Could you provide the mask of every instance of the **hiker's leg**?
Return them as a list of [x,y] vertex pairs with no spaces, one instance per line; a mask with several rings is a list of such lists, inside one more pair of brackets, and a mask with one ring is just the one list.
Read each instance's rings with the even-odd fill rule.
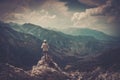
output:
[[46,62],[46,53],[47,52],[43,51],[43,55]]
[[43,56],[45,56],[45,52],[43,52]]
[[47,52],[45,50],[45,60],[47,60]]

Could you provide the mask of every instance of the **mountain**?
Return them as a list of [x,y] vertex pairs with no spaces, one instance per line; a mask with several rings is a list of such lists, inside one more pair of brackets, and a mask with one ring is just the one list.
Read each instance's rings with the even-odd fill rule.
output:
[[[20,68],[14,66],[6,63],[2,63],[2,65],[0,62],[0,80],[33,80],[33,78],[28,75],[27,72]],[[35,80],[35,79],[34,78],[34,80]]]
[[88,58],[83,58],[72,64],[71,65],[68,70],[71,71],[78,71],[73,73],[74,75],[75,73],[79,74],[81,79],[84,80],[119,80],[120,72],[120,53],[119,55],[120,51],[120,46],[119,48],[113,49],[112,49],[101,54],[101,55],[90,58],[86,57]]
[[62,68],[61,70],[60,68],[56,62],[48,55],[46,59],[45,60],[45,56],[44,56],[38,61],[37,65],[33,66],[33,67],[30,73],[32,77],[33,76],[38,77],[43,76],[42,80],[51,80],[49,79],[54,80],[65,80],[69,79],[69,77],[67,73],[63,71],[62,72]]
[[98,61],[100,64],[100,66],[106,69],[115,70],[116,71],[120,71],[120,53],[119,55],[120,51],[120,47],[117,48],[113,49],[112,49],[108,51],[104,52],[104,53],[97,57]]
[[[15,65],[19,67],[30,69],[32,65],[36,63],[39,59],[42,54],[42,52],[40,48],[41,46],[42,40],[47,39],[48,42],[50,47],[49,52],[49,53],[58,64],[62,64],[59,66],[63,66],[67,64],[68,63],[72,63],[76,61],[80,58],[82,57],[89,56],[87,57],[98,55],[108,50],[116,47],[119,46],[119,42],[114,42],[104,41],[98,40],[92,37],[88,36],[75,36],[67,35],[63,33],[51,30],[45,29],[39,26],[34,25],[29,23],[29,24],[20,25],[16,24],[10,24],[1,22],[0,25],[0,41],[1,39],[0,47],[1,57],[0,55],[1,62],[5,61],[9,61],[12,65]],[[22,62],[21,60],[22,58]]]
[[2,23],[0,23],[0,63],[6,62],[16,66],[21,67],[26,69],[31,67],[31,66],[37,62],[42,54],[40,48],[41,44],[41,40],[40,40],[35,37],[31,35],[17,32],[10,28],[8,24]]
[[114,37],[106,34],[100,31],[94,30],[87,28],[67,28],[69,29],[65,29],[61,31],[64,32],[64,33],[76,36],[80,35],[87,36],[91,36],[99,40],[114,40],[116,38],[117,40],[117,37]]
[[91,57],[87,57],[79,59],[78,61],[73,63],[74,64],[69,64],[72,66],[66,70],[78,70],[82,72],[87,71],[94,71],[94,69],[98,68],[98,67],[106,71],[108,70],[109,71],[116,71],[114,72],[118,71],[119,73],[120,69],[120,53],[119,55],[120,51],[120,47],[114,49],[112,49],[108,51],[106,51],[103,53],[97,56]]
[[102,67],[98,67],[90,71],[85,71],[83,72],[78,70],[74,70],[69,72],[66,72],[61,69],[60,68],[57,63],[55,63],[49,55],[47,58],[47,60],[45,60],[44,56],[38,61],[37,65],[34,65],[32,69],[28,71],[26,71],[21,68],[16,67],[12,65],[3,63],[4,64],[0,64],[0,80],[119,80],[120,72],[118,71],[113,71],[101,68]]
[[61,70],[57,64],[58,63],[56,63],[52,60],[53,59],[49,57],[49,60],[48,57],[46,62],[43,55],[43,57],[38,61],[37,65],[34,65],[32,69],[27,71],[24,70],[24,69],[16,67],[10,64],[4,63],[0,64],[0,72],[1,70],[0,75],[0,80],[65,80],[69,79],[69,78],[68,74]]
[[[120,72],[120,57],[119,59],[120,55],[119,56],[120,50],[120,42],[118,41],[116,42],[100,40],[100,41],[92,37],[88,36],[72,36],[64,34],[63,33],[45,29],[41,27],[38,26],[38,28],[34,27],[36,26],[31,24],[30,23],[28,27],[23,28],[21,25],[19,25],[18,30],[21,28],[22,31],[19,31],[11,29],[11,25],[6,23],[0,22],[0,73],[0,80],[68,80],[115,80],[119,80]],[[40,47],[42,42],[42,38],[44,39],[45,38],[49,39],[50,50],[49,55],[53,56],[52,57],[48,56],[47,60],[44,59],[44,55],[42,58],[42,53]],[[76,56],[71,56],[68,54],[73,54],[80,51],[83,53],[85,52],[93,55],[96,50],[98,51],[95,53],[99,55],[85,56],[78,55]],[[43,36],[44,37],[38,37],[37,33],[40,31],[44,31],[42,32],[47,34]],[[71,65],[67,68],[69,70],[63,69],[63,65],[62,67],[60,66],[64,64],[65,67],[66,64]],[[32,34],[27,33],[32,30],[33,30]],[[55,42],[59,39],[60,43]],[[32,25],[30,30],[29,26],[31,25]],[[69,48],[72,46],[73,50]],[[35,31],[36,35],[33,35]],[[37,28],[34,30],[32,28]],[[24,30],[28,30],[28,32],[27,32]],[[55,39],[56,41],[52,40]],[[57,35],[55,36],[52,35]],[[63,46],[66,45],[65,47]]]
[[[0,46],[0,63],[8,63],[14,66],[16,66],[22,68],[26,70],[31,69],[32,66],[37,63],[37,62],[43,54],[41,48],[42,41],[34,36],[30,34],[27,34],[15,31],[16,30],[11,29],[10,25],[2,22],[0,22],[0,43],[1,41]],[[77,58],[73,56],[71,56],[72,60],[69,60],[69,56],[67,56],[66,57],[65,52],[62,52],[62,49],[58,49],[58,48],[50,44],[49,43],[50,49],[49,54],[54,57],[53,58],[58,64],[62,64],[59,66],[63,66],[67,63],[72,62],[77,60]]]
[[116,44],[114,42],[104,41],[98,40],[91,36],[79,35],[81,36],[73,36],[65,34],[61,32],[50,30],[43,28],[40,26],[35,25],[30,23],[28,23],[21,25],[16,24],[12,23],[10,23],[11,28],[12,28],[17,31],[27,34],[30,34],[40,39],[41,40],[47,39],[48,43],[56,47],[54,48],[57,48],[57,53],[58,53],[62,54],[61,53],[68,56],[76,56],[74,55],[78,56],[81,55],[83,56],[88,55],[92,55],[100,53],[107,49],[108,49],[115,46]]

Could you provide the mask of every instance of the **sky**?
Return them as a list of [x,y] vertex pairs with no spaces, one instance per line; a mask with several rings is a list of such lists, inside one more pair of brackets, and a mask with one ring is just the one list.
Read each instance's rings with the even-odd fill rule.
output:
[[88,28],[97,30],[102,31],[108,34],[112,35],[119,36],[120,32],[119,30],[120,28],[119,26],[120,22],[120,8],[119,3],[120,5],[120,0],[0,0],[0,21],[9,22],[14,22],[19,24],[30,23],[42,26],[42,27],[46,28],[59,29],[57,30],[68,28]]

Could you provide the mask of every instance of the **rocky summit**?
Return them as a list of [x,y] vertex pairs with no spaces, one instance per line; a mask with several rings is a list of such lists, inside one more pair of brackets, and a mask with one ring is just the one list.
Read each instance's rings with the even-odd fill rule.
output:
[[49,56],[46,57],[46,60],[44,55],[41,59],[41,60],[38,61],[37,65],[33,66],[32,70],[30,71],[30,75],[35,77],[40,78],[43,80],[67,80],[69,78],[67,73],[63,72],[57,64],[57,62],[56,64],[50,56]]
[[0,63],[0,80],[120,80],[120,72],[118,71],[116,71],[106,70],[100,67],[98,67],[91,71],[84,71],[74,70],[68,71],[66,72],[61,69],[58,65],[52,58],[51,56],[47,56],[46,59],[44,55],[38,62],[37,64],[33,66],[31,70],[27,71],[23,70],[25,69],[18,68],[7,63]]
[[16,67],[6,63],[5,65],[5,63],[1,63],[0,66],[0,80],[65,80],[70,79],[68,73],[65,72],[61,70],[59,66],[58,67],[57,63],[54,62],[50,56],[47,56],[46,60],[44,56],[38,61],[37,65],[34,65],[32,69],[28,71],[22,70],[24,69],[18,68]]

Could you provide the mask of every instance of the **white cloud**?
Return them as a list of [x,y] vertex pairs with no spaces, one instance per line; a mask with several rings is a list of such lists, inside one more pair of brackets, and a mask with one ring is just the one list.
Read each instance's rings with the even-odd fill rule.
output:
[[30,6],[19,7],[19,9],[16,8],[15,12],[10,13],[12,14],[7,15],[6,20],[4,21],[11,22],[15,22],[20,24],[27,23],[31,23],[39,25],[45,27],[54,27],[56,28],[68,26],[68,25],[72,23],[70,22],[71,14],[73,13],[68,12],[68,7],[64,5],[66,4],[63,2],[61,2],[57,0],[48,0],[44,2],[45,3],[39,6],[34,10],[29,7]]
[[75,12],[72,17],[71,20],[74,24],[74,26],[76,26],[82,28],[90,28],[103,31],[106,32],[108,32],[112,30],[110,29],[114,26],[112,25],[111,27],[110,23],[114,18],[114,17],[109,16],[109,17],[105,15],[102,15],[106,13],[104,12],[107,7],[111,6],[111,0],[108,0],[106,3],[106,4],[98,6],[99,7],[87,9],[83,12]]
[[75,12],[72,17],[71,20],[74,24],[74,26],[79,26],[85,28],[95,28],[95,23],[99,22],[99,21],[96,16],[98,16],[102,14],[103,14],[103,7],[105,6],[101,6],[96,8],[86,9],[86,11],[84,12]]
[[77,20],[81,20],[85,18],[87,18],[94,15],[99,15],[103,14],[103,10],[105,6],[100,6],[100,7],[88,9],[85,10],[85,12],[79,12],[81,13],[78,12],[74,13],[72,19],[71,18],[72,21]]
[[[80,20],[86,18],[90,17],[88,16],[93,16],[100,15],[104,14],[104,10],[108,7],[111,6],[111,0],[108,0],[106,3],[106,4],[99,6],[95,8],[86,9],[85,12],[83,12],[77,13],[79,12],[74,13],[72,19],[71,18],[72,21],[76,20]],[[83,0],[81,0],[79,0],[81,1]],[[83,1],[83,2],[84,2],[85,1]],[[91,1],[90,0],[90,2],[91,2]]]
[[27,9],[25,10],[28,10],[23,13],[14,13],[10,14],[8,18],[11,19],[10,17],[13,17],[15,19],[11,20],[7,20],[7,22],[12,22],[10,21],[15,22],[22,24],[25,23],[33,23],[39,25],[46,26],[56,19],[56,15],[52,15],[48,13],[48,12],[44,10],[36,11],[31,11]]
[[[48,27],[60,29],[63,28],[75,27],[84,28],[90,28],[103,31],[108,30],[108,25],[103,21],[102,23],[101,20],[106,20],[106,22],[109,22],[114,19],[110,17],[108,21],[106,17],[104,19],[104,16],[99,16],[104,13],[104,8],[106,8],[106,6],[110,6],[111,3],[109,2],[105,3],[107,4],[94,8],[88,9],[87,8],[85,12],[74,12],[76,13],[68,11],[68,7],[64,5],[66,4],[66,3],[58,1],[59,0],[48,0],[43,4],[39,6],[34,10],[30,8],[28,7],[30,6],[27,6],[21,7],[14,12],[8,15],[7,16],[5,22],[7,19],[7,22],[14,22],[22,24],[25,23],[31,23],[42,26],[42,27],[46,27],[46,28]],[[20,12],[19,10],[20,8]]]
[[65,16],[69,15],[68,8],[69,7],[65,6],[66,3],[58,1],[59,0],[48,0],[44,3],[45,4],[41,6],[41,8],[46,10],[49,11],[54,12],[52,13],[57,13],[59,15]]

